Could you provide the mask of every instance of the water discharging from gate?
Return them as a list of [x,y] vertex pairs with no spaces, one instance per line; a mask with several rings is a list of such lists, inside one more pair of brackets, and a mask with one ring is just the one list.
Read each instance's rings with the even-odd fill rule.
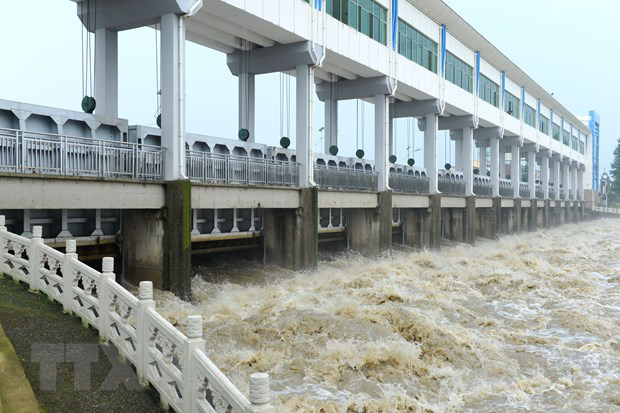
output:
[[317,272],[296,274],[257,267],[227,281],[208,282],[198,276],[194,283],[195,305],[184,304],[167,295],[159,295],[159,310],[172,320],[181,322],[187,314],[199,312],[204,315],[208,356],[246,393],[249,374],[257,370],[270,372],[277,411],[330,412],[469,411],[619,411],[620,402],[620,220],[602,220],[529,234],[505,237],[496,242],[480,242],[474,247],[458,245],[435,252],[394,252],[391,258],[373,260],[356,256],[321,264]]

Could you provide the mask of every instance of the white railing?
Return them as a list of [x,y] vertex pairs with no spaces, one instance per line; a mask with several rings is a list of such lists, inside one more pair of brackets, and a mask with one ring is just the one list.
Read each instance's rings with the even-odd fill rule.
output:
[[115,281],[113,258],[103,258],[102,272],[94,270],[78,260],[75,240],[68,240],[64,254],[44,244],[42,238],[42,229],[39,225],[33,228],[33,239],[28,239],[8,232],[5,225],[5,217],[0,215],[0,274],[4,274],[29,285],[30,290],[43,292],[51,299],[61,303],[65,312],[74,314],[99,331],[101,339],[114,345],[122,356],[134,366],[141,382],[145,385],[151,384],[160,394],[162,405],[184,413],[234,412],[241,413],[272,412],[268,374],[255,372],[250,378],[249,401],[209,359],[205,352],[205,342],[202,337],[203,329],[201,316],[188,316],[186,334],[182,333],[156,311],[153,295],[152,282],[140,282],[138,297],[134,296]]
[[314,179],[318,186],[322,188],[345,189],[353,190],[376,191],[378,183],[378,174],[374,171],[370,171],[362,169],[357,169],[350,167],[341,167],[322,165],[314,165]]
[[593,211],[598,212],[602,212],[616,214],[620,214],[620,209],[614,208],[601,207],[593,206],[592,209]]
[[0,172],[102,177],[113,178],[126,178],[148,180],[163,180],[164,148],[156,146],[44,133],[9,129],[0,129]]
[[276,186],[297,186],[299,179],[299,163],[243,156],[220,154],[209,152],[186,151],[186,173],[190,180],[199,182],[229,184]]

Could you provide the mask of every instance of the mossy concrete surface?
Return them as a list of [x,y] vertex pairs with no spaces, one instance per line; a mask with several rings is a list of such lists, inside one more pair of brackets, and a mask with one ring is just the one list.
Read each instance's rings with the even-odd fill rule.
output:
[[9,339],[7,338],[1,325],[0,326],[0,413],[7,412],[35,412],[39,410],[34,393],[26,377],[20,361]]
[[[124,365],[119,361],[118,354],[112,345],[100,345],[97,331],[83,327],[80,319],[63,313],[62,305],[49,300],[45,295],[32,293],[24,285],[16,283],[9,277],[0,276],[0,322],[22,366],[26,377],[39,405],[24,405],[23,410],[4,407],[2,412],[22,412],[41,411],[50,413],[59,412],[130,412],[134,413],[161,412],[158,393],[150,388],[146,389],[136,384],[137,380],[128,362]],[[47,389],[40,377],[42,364],[37,361],[48,355],[40,350],[46,346],[65,349],[67,360],[74,359],[92,360],[94,355],[95,361],[88,362],[89,371],[84,375],[84,369],[76,369],[76,363],[69,361],[58,362],[52,370],[56,383],[53,389]],[[0,396],[5,388],[4,382],[0,380]],[[18,373],[11,381],[16,381],[20,377]],[[113,386],[109,385],[112,377]]]

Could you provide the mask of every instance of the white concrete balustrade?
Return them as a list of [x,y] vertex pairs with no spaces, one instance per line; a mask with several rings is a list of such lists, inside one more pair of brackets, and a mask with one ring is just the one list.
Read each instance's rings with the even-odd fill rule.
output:
[[178,412],[222,412],[249,413],[273,411],[269,387],[269,376],[263,372],[251,375],[249,399],[245,397],[209,359],[205,352],[205,342],[202,337],[202,316],[188,316],[185,335],[157,312],[153,296],[152,282],[141,282],[137,298],[115,281],[113,258],[104,258],[101,272],[95,270],[78,260],[75,240],[67,240],[65,254],[43,244],[41,226],[33,226],[33,239],[28,239],[7,231],[4,216],[0,216],[0,273],[27,284],[31,291],[45,293],[49,298],[62,304],[64,311],[79,317],[86,323],[98,330],[102,340],[112,344],[117,348],[121,356],[135,367],[139,378],[144,385],[150,384],[159,392],[163,406]]

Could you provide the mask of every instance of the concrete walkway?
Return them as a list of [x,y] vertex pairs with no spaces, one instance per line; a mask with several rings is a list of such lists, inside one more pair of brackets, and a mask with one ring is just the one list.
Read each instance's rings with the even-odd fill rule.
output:
[[[10,384],[17,386],[21,380],[19,388],[25,397],[4,398],[4,393],[11,393],[4,381],[0,370],[0,399],[4,405],[0,412],[36,412],[43,411],[48,413],[85,412],[123,412],[142,413],[161,412],[158,393],[152,389],[145,389],[140,386],[134,373],[128,364],[121,363],[113,346],[100,346],[97,332],[83,327],[80,320],[63,313],[61,306],[48,300],[44,295],[31,293],[26,287],[15,283],[9,278],[0,276],[0,321],[9,340],[0,341],[0,355],[5,356],[5,344],[14,349],[23,369],[8,374]],[[54,363],[41,363],[41,361],[56,359]],[[31,385],[25,387],[24,374]],[[39,406],[33,401],[35,395]]]

